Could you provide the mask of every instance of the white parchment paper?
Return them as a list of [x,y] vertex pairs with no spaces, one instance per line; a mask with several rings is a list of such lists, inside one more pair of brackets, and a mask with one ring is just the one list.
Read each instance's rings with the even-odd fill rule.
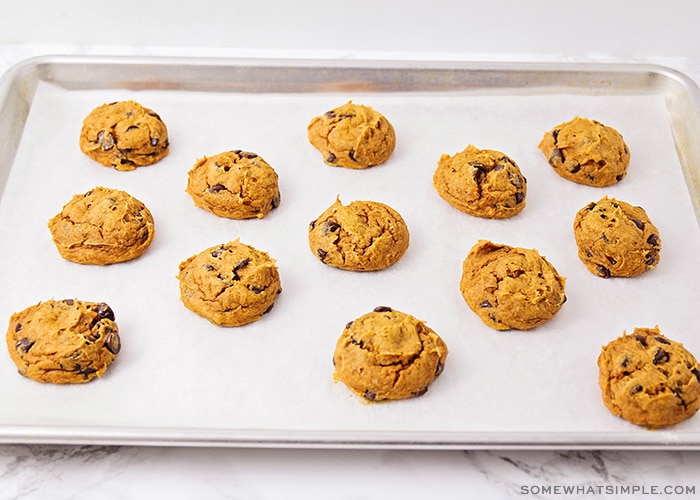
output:
[[[124,349],[102,379],[78,386],[43,385],[21,377],[7,354],[0,356],[0,425],[153,430],[179,428],[186,432],[253,429],[265,433],[306,432],[329,435],[335,432],[422,432],[518,434],[535,443],[540,432],[563,433],[578,444],[594,433],[615,433],[640,440],[669,439],[667,433],[652,434],[612,416],[601,403],[596,360],[602,345],[635,327],[659,325],[662,332],[700,356],[697,309],[700,299],[700,236],[674,146],[667,112],[662,97],[561,95],[511,96],[406,93],[234,94],[114,90],[71,91],[41,83],[0,206],[0,319],[48,298],[105,301],[115,310]],[[365,404],[333,379],[332,352],[345,323],[380,305],[387,305],[422,319],[444,338],[450,350],[445,371],[422,398],[381,404]],[[478,239],[538,249],[566,278],[567,302],[555,318],[531,332],[497,332],[485,326],[467,307],[458,291],[462,260]],[[207,247],[239,238],[277,259],[283,290],[273,310],[256,323],[238,328],[219,328],[186,309],[180,302],[176,277],[179,262]],[[79,265],[60,259],[45,224],[74,195],[99,185],[122,189],[144,202],[154,214],[156,235],[150,249],[136,261],[104,267]],[[330,268],[319,262],[308,248],[307,227],[338,195],[345,204],[357,199],[383,201],[400,212],[410,228],[411,246],[401,261],[383,272],[357,274]],[[643,206],[659,230],[663,245],[659,267],[634,279],[601,279],[589,273],[578,259],[571,226],[577,209],[606,195]],[[527,208],[510,220],[483,220],[461,213],[442,200],[432,186],[432,175],[441,153],[453,154],[469,145],[500,150],[516,160],[528,180]],[[281,205],[263,220],[224,220],[195,207],[185,191],[187,172],[198,158],[233,148],[256,152],[275,168],[280,177]],[[122,173],[99,165],[80,152],[77,139],[83,118],[98,104],[132,98],[157,111],[170,129],[171,154],[158,164]],[[556,176],[537,147],[544,132],[576,115],[592,117],[621,131],[632,153],[628,176],[618,185],[603,189],[577,185]],[[306,139],[306,127],[311,118],[350,100],[377,108],[395,125],[398,148],[386,164],[362,171],[328,167]],[[671,436],[698,435],[700,416],[669,429]]]

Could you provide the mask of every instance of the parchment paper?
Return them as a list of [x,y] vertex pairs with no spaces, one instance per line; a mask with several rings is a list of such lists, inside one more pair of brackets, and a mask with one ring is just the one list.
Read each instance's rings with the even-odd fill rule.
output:
[[[8,355],[0,355],[0,425],[56,427],[200,431],[254,429],[266,433],[309,431],[323,435],[335,432],[465,432],[528,435],[534,443],[539,432],[561,432],[583,443],[591,433],[617,433],[648,440],[650,433],[609,414],[601,402],[596,361],[602,345],[635,327],[659,325],[662,332],[700,356],[697,313],[700,296],[699,230],[672,139],[668,115],[662,97],[561,95],[515,96],[415,93],[232,94],[114,90],[72,91],[40,84],[0,206],[0,319],[48,298],[105,301],[115,310],[124,349],[102,379],[76,386],[44,385],[19,376]],[[450,350],[445,371],[422,398],[368,405],[333,380],[332,352],[345,323],[380,305],[387,305],[422,319],[444,338]],[[553,320],[529,332],[497,332],[484,325],[467,307],[458,290],[462,260],[478,239],[538,249],[566,278],[567,302]],[[217,328],[181,305],[176,277],[179,262],[207,247],[237,238],[267,252],[277,260],[284,289],[272,311],[257,322],[240,328]],[[122,189],[144,202],[154,214],[156,235],[150,250],[136,261],[104,267],[79,265],[60,259],[45,224],[74,195],[99,185]],[[410,228],[411,246],[401,261],[383,272],[353,274],[320,264],[307,246],[307,225],[339,196],[345,204],[357,199],[383,201],[400,212]],[[634,279],[602,279],[589,273],[578,259],[571,226],[577,209],[606,195],[643,207],[659,230],[663,245],[659,267]],[[504,152],[517,162],[528,180],[527,208],[511,220],[481,220],[456,211],[438,196],[431,183],[439,155],[461,151],[469,144]],[[281,205],[263,220],[236,221],[219,218],[196,207],[184,190],[188,171],[198,158],[233,148],[256,152],[275,168],[280,178]],[[156,165],[122,173],[99,165],[81,153],[77,143],[82,120],[97,104],[131,98],[157,111],[170,129],[171,154]],[[620,130],[632,152],[628,176],[618,185],[604,189],[577,185],[558,177],[536,147],[544,132],[576,115],[591,117]],[[375,107],[395,125],[398,146],[388,163],[361,172],[327,166],[305,137],[309,119],[350,100]],[[676,435],[700,431],[700,416],[667,431]]]

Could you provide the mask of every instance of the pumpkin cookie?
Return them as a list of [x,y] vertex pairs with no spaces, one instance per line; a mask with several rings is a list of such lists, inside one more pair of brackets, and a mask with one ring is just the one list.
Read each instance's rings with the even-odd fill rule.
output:
[[661,241],[658,230],[651,222],[644,209],[606,196],[597,202],[591,203],[577,212],[574,222],[574,233],[578,248],[578,256],[590,272],[603,278],[616,277],[631,277],[636,276],[656,266],[660,259]]
[[234,150],[199,159],[188,173],[187,191],[193,199],[196,206],[200,207],[220,217],[235,219],[262,218],[280,204],[280,193],[278,185],[278,176],[274,169],[261,157],[254,153],[238,150]]
[[137,167],[150,165],[163,159],[169,153],[169,142],[167,128],[158,114],[134,101],[119,101],[99,106],[92,110],[84,120],[80,135],[80,149],[89,157],[101,164],[122,171],[133,170]]
[[369,106],[359,105],[350,102],[327,112],[321,116],[313,118],[307,128],[308,139],[313,146],[320,151],[326,164],[354,169],[362,169],[383,163],[390,157],[394,150],[396,142],[395,132],[391,123],[381,114]]
[[676,424],[694,415],[700,407],[700,367],[696,359],[682,344],[669,339],[661,334],[658,327],[652,328],[635,328],[632,334],[625,333],[602,348],[598,360],[600,385],[604,404],[613,414],[637,425],[653,428],[663,427]]
[[357,271],[373,271],[385,269],[399,260],[405,253],[409,245],[409,233],[407,225],[399,213],[389,206],[379,202],[369,201],[354,201],[345,206],[338,199],[316,219],[310,223],[308,230],[308,238],[311,251],[324,264],[346,270]]
[[50,300],[36,304],[11,316],[6,336],[8,351],[20,374],[36,381],[56,384],[69,383],[84,383],[101,376],[112,363],[122,347],[113,310],[106,304],[67,299],[60,301]]
[[279,273],[274,260],[267,254],[237,240],[212,247],[180,263],[178,277],[180,288],[180,299],[187,308],[218,326],[241,326],[258,320],[272,308],[281,288]]
[[485,149],[481,150],[470,144],[465,150],[452,156],[444,154],[440,157],[433,179],[433,185],[441,197],[457,209],[474,216],[486,218],[500,219],[510,217],[520,212],[525,206],[527,186],[526,181],[517,164],[506,155],[498,151]]
[[145,252],[154,237],[154,221],[151,213],[142,202],[123,191],[98,186],[84,194],[75,195],[48,224],[54,244],[63,258],[77,263],[104,265],[122,262],[137,258]]
[[534,249],[516,248],[484,240],[480,240],[470,251],[463,263],[463,269],[460,285],[460,290],[464,299],[470,308],[480,317],[485,324],[497,330],[506,330],[510,329],[529,330],[546,322],[558,312],[566,300],[565,289],[565,278],[561,277],[553,266]]
[[565,179],[578,183],[596,187],[603,187],[613,185],[625,177],[630,160],[630,152],[621,135],[618,131],[597,121],[579,117],[576,117],[571,121],[558,125],[545,134],[538,146],[556,172]]
[[371,401],[404,399],[425,394],[430,384],[442,373],[448,353],[448,349],[444,341],[423,322],[408,314],[397,311],[387,307],[377,307],[372,311],[348,323],[337,342],[333,358],[335,370],[334,377],[360,396]]

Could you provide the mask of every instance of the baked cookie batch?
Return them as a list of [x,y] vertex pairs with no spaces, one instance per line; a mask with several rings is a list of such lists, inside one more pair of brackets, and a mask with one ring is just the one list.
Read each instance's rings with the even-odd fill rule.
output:
[[[334,377],[366,401],[393,400],[421,396],[444,370],[449,349],[443,339],[423,321],[387,306],[381,306],[345,324],[333,354]],[[653,428],[676,424],[696,413],[700,405],[700,367],[691,353],[655,328],[638,328],[603,347],[598,360],[603,403],[613,413],[637,425]],[[21,375],[43,383],[83,383],[102,375],[119,353],[121,343],[114,313],[107,304],[69,299],[43,301],[11,316],[6,336],[8,350]],[[486,325],[495,330],[532,330],[553,318],[566,302],[565,279],[537,249],[516,248],[503,243],[479,240],[464,258],[459,288],[466,304]],[[179,269],[180,300],[186,308],[219,327],[238,327],[258,320],[271,310],[283,287],[274,257],[237,240],[207,248],[181,262]],[[113,265],[137,258],[146,252],[154,236],[154,219],[145,204],[122,191],[99,186],[83,194],[76,194],[47,225],[60,257],[84,265]],[[378,272],[398,262],[409,248],[409,228],[400,213],[380,201],[356,200],[343,205],[339,197],[308,226],[309,250],[321,264],[351,272]],[[573,232],[580,260],[591,273],[602,278],[633,278],[655,267],[660,261],[661,237],[643,208],[605,196],[573,213]],[[512,218],[526,208],[527,181],[516,162],[505,153],[469,144],[462,152],[440,155],[433,177],[433,188],[445,202],[471,216],[492,219]],[[255,152],[231,150],[197,160],[189,172],[185,189],[196,206],[222,218],[260,219],[279,206],[281,199],[276,170]],[[126,171],[157,163],[169,153],[168,131],[160,115],[132,100],[100,105],[85,118],[80,135],[80,150],[102,165]],[[626,176],[631,154],[620,133],[598,121],[577,117],[546,132],[538,147],[553,170],[566,180],[598,188],[614,185]],[[365,169],[387,162],[396,147],[395,131],[389,120],[373,108],[349,102],[312,119],[307,128],[308,139],[328,166]]]

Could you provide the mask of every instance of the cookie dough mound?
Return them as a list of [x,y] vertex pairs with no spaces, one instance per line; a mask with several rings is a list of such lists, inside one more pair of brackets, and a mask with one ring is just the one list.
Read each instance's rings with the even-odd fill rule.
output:
[[158,114],[134,101],[120,101],[102,105],[92,110],[84,120],[80,135],[80,149],[89,157],[101,164],[122,171],[133,170],[137,167],[151,165],[163,159],[169,152],[169,142],[167,128]]
[[372,201],[354,201],[345,206],[338,199],[316,219],[309,224],[308,239],[311,251],[320,261],[329,266],[352,271],[375,271],[384,269],[395,263],[404,255],[409,245],[409,233],[407,225],[399,213],[384,203]]
[[387,307],[377,307],[372,311],[348,323],[337,342],[333,359],[335,370],[334,377],[360,396],[370,401],[393,400],[403,399],[422,395],[426,393],[430,384],[442,373],[448,353],[448,349],[444,341],[430,328],[423,322],[408,314],[397,311]]
[[198,160],[188,174],[188,183],[186,191],[190,194],[196,205],[220,217],[236,219],[262,218],[281,203],[277,172],[263,158],[254,153],[238,150],[234,150],[203,158]]
[[600,385],[604,404],[613,414],[637,425],[654,428],[674,425],[694,415],[700,406],[700,367],[696,359],[682,344],[669,339],[662,335],[657,327],[653,328],[635,328],[631,335],[626,333],[603,347],[598,359]]
[[464,261],[460,287],[462,295],[467,304],[481,319],[487,325],[497,330],[506,330],[510,329],[527,330],[537,327],[552,318],[560,309],[566,300],[565,289],[565,280],[549,262],[534,249],[516,248],[480,239],[471,249]]
[[651,222],[644,209],[606,196],[597,202],[591,203],[577,212],[573,227],[578,249],[578,256],[590,272],[603,278],[616,277],[631,277],[636,276],[656,266],[660,260],[661,241],[658,230]]
[[154,221],[151,213],[142,202],[123,191],[98,186],[84,194],[75,195],[48,223],[54,244],[63,258],[81,264],[107,265],[135,259],[144,253],[151,243],[154,236]]
[[362,169],[383,163],[390,157],[394,150],[396,142],[395,132],[391,123],[381,114],[369,106],[359,105],[350,102],[327,112],[323,115],[313,118],[307,128],[308,138],[311,144],[320,151],[326,164],[354,169]]
[[71,383],[84,383],[101,376],[114,361],[121,348],[121,343],[113,310],[106,304],[70,299],[60,301],[50,300],[33,305],[22,311],[12,314],[6,334],[7,347],[11,358],[16,365],[20,374],[36,381],[56,384]]
[[630,152],[621,135],[618,131],[597,121],[579,117],[576,117],[571,121],[558,125],[545,134],[538,146],[556,172],[564,178],[577,183],[597,187],[605,187],[615,184],[625,177],[630,160]]
[[444,154],[440,157],[433,179],[433,184],[439,195],[451,205],[468,214],[479,217],[498,219],[507,218],[517,214],[525,207],[527,186],[526,181],[517,164],[506,155],[498,151],[485,149],[481,150],[470,144],[466,149],[452,156]]
[[281,289],[280,277],[275,261],[266,253],[237,240],[231,242],[211,247],[191,257],[180,264],[178,277],[180,289],[180,299],[187,308],[216,325],[229,327],[240,326],[259,320],[263,315],[271,310]]

